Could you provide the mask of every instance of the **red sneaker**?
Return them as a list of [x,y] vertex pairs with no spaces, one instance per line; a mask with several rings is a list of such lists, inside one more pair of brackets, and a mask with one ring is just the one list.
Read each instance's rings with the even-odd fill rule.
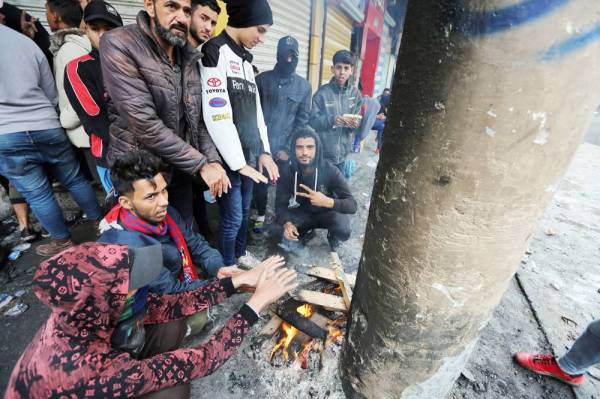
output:
[[550,376],[562,381],[573,386],[580,386],[585,380],[585,375],[579,375],[573,376],[566,373],[561,370],[554,356],[550,354],[536,354],[521,352],[513,354],[513,359],[521,366],[538,374],[543,375]]

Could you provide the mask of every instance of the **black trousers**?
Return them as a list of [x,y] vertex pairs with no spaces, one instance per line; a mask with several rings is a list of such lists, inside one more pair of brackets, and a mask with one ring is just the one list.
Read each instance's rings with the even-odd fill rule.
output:
[[301,209],[289,210],[291,221],[297,228],[301,236],[310,230],[317,229],[328,229],[328,237],[336,239],[340,241],[347,241],[350,237],[351,234],[350,219],[349,215],[340,213],[332,210],[327,210],[317,213],[308,212]]
[[[254,198],[258,217],[259,216],[263,216],[266,214],[266,210],[268,202],[268,191],[270,183],[266,184],[254,184]],[[276,160],[276,164],[281,171],[285,166],[289,164],[289,161]],[[269,177],[267,172],[263,169],[263,175],[268,179]]]
[[[175,350],[179,348],[185,336],[187,329],[186,319],[185,318],[166,323],[145,326],[146,334],[146,340],[145,345],[141,353],[140,358],[145,359],[163,353]],[[150,393],[139,397],[145,399],[186,399],[190,398],[191,388],[189,384],[182,384],[159,391]]]
[[173,206],[179,213],[188,227],[192,226],[194,215],[193,204],[194,200],[193,195],[193,177],[173,167],[168,188],[169,200],[169,204]]

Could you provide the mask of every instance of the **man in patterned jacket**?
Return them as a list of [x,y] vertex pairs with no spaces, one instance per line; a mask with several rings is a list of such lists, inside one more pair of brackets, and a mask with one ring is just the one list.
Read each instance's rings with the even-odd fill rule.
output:
[[[283,263],[275,263],[248,271],[235,277],[215,280],[197,290],[173,295],[148,294],[146,286],[160,271],[161,262],[160,249],[153,246],[134,249],[119,245],[88,243],[69,249],[41,264],[34,277],[34,291],[40,300],[53,309],[51,314],[17,363],[10,378],[5,399],[66,397],[113,398],[190,398],[190,380],[211,374],[236,351],[263,309],[295,286],[295,272],[281,267]],[[164,323],[185,320],[186,316],[206,309],[232,296],[241,285],[255,286],[256,290],[248,302],[208,341],[196,347],[178,349],[183,335],[176,337],[169,342],[157,340],[153,332]]]

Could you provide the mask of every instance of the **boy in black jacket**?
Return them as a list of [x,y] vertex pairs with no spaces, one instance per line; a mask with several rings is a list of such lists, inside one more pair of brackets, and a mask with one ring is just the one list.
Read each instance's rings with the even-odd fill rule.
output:
[[349,215],[357,213],[357,203],[352,194],[346,180],[338,168],[323,158],[320,138],[309,126],[298,130],[292,137],[290,152],[291,165],[287,168],[282,169],[277,189],[276,203],[277,223],[283,227],[284,248],[291,241],[297,241],[312,229],[323,228],[328,230],[328,241],[332,252],[337,252],[340,241],[347,241],[351,235]]
[[114,7],[106,2],[99,0],[90,2],[84,10],[84,19],[86,33],[92,45],[92,51],[88,54],[70,61],[65,68],[64,87],[70,103],[77,115],[90,139],[91,152],[96,161],[96,168],[104,190],[109,194],[112,190],[112,184],[110,180],[110,173],[106,160],[106,152],[109,142],[109,122],[107,106],[107,92],[104,88],[99,53],[99,39],[105,32],[123,25],[121,17]]

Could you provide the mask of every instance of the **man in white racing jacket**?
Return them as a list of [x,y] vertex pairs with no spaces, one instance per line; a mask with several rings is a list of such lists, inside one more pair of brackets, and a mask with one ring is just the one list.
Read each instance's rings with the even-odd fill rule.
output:
[[200,65],[203,88],[203,116],[210,135],[227,167],[226,168],[231,184],[229,192],[218,198],[221,219],[220,223],[218,245],[227,267],[238,263],[243,266],[249,266],[257,262],[253,256],[246,251],[248,221],[254,183],[267,184],[269,180],[261,174],[264,168],[272,181],[276,181],[279,176],[278,168],[271,157],[266,126],[264,120],[252,65],[252,55],[248,50],[263,42],[267,31],[272,24],[272,12],[266,0],[227,0],[228,24],[226,28],[221,34],[205,43],[201,48],[202,56]]

